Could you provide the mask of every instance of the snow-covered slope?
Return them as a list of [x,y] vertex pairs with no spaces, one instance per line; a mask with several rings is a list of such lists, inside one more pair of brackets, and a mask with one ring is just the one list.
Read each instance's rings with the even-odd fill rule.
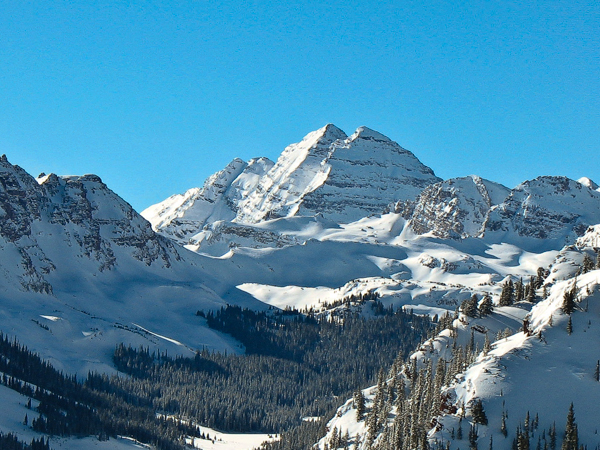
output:
[[206,180],[202,189],[193,188],[184,193],[174,195],[165,200],[142,211],[141,215],[151,223],[154,229],[184,245],[207,224],[219,221],[232,221],[237,215],[240,201],[255,191],[260,180],[274,163],[266,158],[251,159],[248,163],[236,158],[222,170],[212,175]]
[[153,232],[149,224],[95,175],[59,177],[52,174],[34,178],[2,156],[0,160],[0,253],[0,330],[19,339],[61,369],[85,374],[88,369],[111,371],[111,353],[119,342],[170,349],[175,353],[187,353],[205,347],[237,352],[242,351],[234,341],[207,328],[193,315],[197,310],[221,307],[227,300],[258,304],[242,292],[230,294],[231,284],[215,277],[216,269],[201,266],[212,261],[187,251]]
[[[349,399],[328,423],[328,434],[318,442],[318,448],[336,448],[340,436],[348,432],[349,444],[358,449],[396,449],[421,448],[425,439],[430,448],[513,448],[519,440],[518,448],[559,448],[564,438],[569,407],[573,404],[580,445],[596,449],[600,444],[597,418],[600,413],[600,389],[597,350],[600,346],[600,269],[583,273],[581,264],[585,255],[594,255],[593,250],[582,243],[581,251],[571,247],[561,250],[551,268],[551,273],[537,293],[547,292],[547,297],[534,304],[523,302],[512,306],[496,307],[492,313],[483,317],[472,318],[461,314],[452,322],[452,328],[444,330],[421,346],[411,357],[412,364],[395,366],[390,369],[383,396],[377,385],[363,390],[367,410],[362,418],[357,417],[356,400]],[[570,294],[575,299],[574,312],[569,316],[565,311],[565,300]],[[398,396],[399,378],[407,390]],[[372,425],[380,407],[385,413],[378,412],[378,425]],[[429,410],[437,411],[430,415],[426,415]]]

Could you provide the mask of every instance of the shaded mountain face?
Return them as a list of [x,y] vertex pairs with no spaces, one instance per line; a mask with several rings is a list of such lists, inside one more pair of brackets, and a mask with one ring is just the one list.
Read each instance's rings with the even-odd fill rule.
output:
[[581,236],[590,225],[600,223],[600,193],[580,183],[564,177],[550,176],[542,176],[533,180],[527,181],[514,188],[503,202],[495,207],[490,213],[488,222],[486,226],[486,234],[504,236],[514,235],[525,238],[534,238],[547,241],[554,240],[573,242],[577,236]]
[[111,270],[117,263],[118,252],[125,252],[132,258],[146,265],[152,264],[169,267],[173,260],[180,258],[172,243],[156,235],[146,221],[137,214],[129,205],[107,188],[100,178],[94,175],[59,177],[53,174],[35,179],[19,167],[11,165],[4,155],[0,160],[0,238],[6,263],[4,282],[35,292],[53,292],[48,277],[56,268],[54,255],[63,258],[67,252],[74,258],[84,258],[98,271]]
[[[233,352],[239,351],[229,340],[202,326],[194,314],[197,310],[218,308],[225,304],[224,292],[231,290],[231,285],[211,275],[218,271],[211,267],[201,267],[206,261],[201,256],[187,251],[154,232],[149,223],[94,175],[60,177],[52,174],[34,178],[19,167],[11,164],[4,155],[0,162],[0,331],[16,336],[31,349],[51,360],[59,368],[84,374],[89,370],[111,371],[110,355],[118,343],[150,346],[154,349],[187,352],[204,347]],[[235,300],[244,304],[244,298],[234,294]]]

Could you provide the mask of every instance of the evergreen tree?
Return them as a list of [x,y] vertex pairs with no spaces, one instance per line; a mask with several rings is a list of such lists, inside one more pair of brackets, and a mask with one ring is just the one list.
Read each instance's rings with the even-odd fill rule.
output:
[[594,379],[598,382],[600,382],[600,360],[598,360],[596,366],[594,374]]
[[564,292],[563,296],[563,300],[562,309],[565,314],[571,315],[575,308],[575,301],[577,296],[577,292],[576,281],[572,287],[572,288]]
[[487,425],[488,421],[487,417],[484,410],[482,400],[478,399],[474,401],[472,408],[472,413],[473,421],[478,424]]
[[569,335],[571,335],[573,331],[572,319],[571,316],[569,316],[566,330]]
[[499,301],[499,306],[511,306],[514,302],[514,286],[512,280],[508,279],[503,285]]
[[519,426],[516,433],[517,447],[518,450],[529,450],[530,446],[529,437],[527,432],[522,430],[520,426]]
[[365,409],[365,398],[363,393],[362,390],[356,390],[353,397],[354,399],[354,403],[356,410],[356,419],[357,421],[361,421],[364,417]]
[[461,304],[461,312],[469,317],[476,317],[478,310],[477,308],[478,304],[478,300],[476,294],[473,294],[471,298],[464,300]]
[[483,350],[484,355],[487,355],[491,349],[491,344],[488,333],[486,333],[485,336]]
[[493,304],[492,299],[490,295],[486,293],[483,298],[479,305],[479,314],[482,316],[486,316],[492,313],[493,309]]
[[550,272],[545,269],[541,267],[538,267],[537,272],[537,276],[535,280],[535,288],[538,289],[542,286],[545,279],[548,275],[549,273]]
[[581,268],[582,272],[583,273],[587,273],[595,269],[595,263],[591,257],[586,253],[584,253],[584,256]]
[[478,433],[477,429],[475,425],[471,425],[469,432],[469,446],[470,450],[477,450],[477,445]]
[[523,300],[525,296],[524,293],[524,286],[522,278],[521,278],[514,283],[514,288],[515,302],[519,302]]
[[535,303],[536,297],[536,293],[534,277],[531,277],[529,283],[527,287],[527,291],[526,300],[531,303]]
[[551,450],[555,450],[557,442],[556,437],[557,439],[556,430],[556,425],[554,421],[553,424],[549,431],[550,447]]
[[506,418],[504,410],[502,413],[501,420],[501,425],[500,430],[502,434],[503,434],[505,438],[507,437],[507,433]]
[[576,422],[575,423],[574,407],[573,403],[571,403],[567,417],[565,431],[565,436],[560,450],[579,450],[578,439],[578,432]]

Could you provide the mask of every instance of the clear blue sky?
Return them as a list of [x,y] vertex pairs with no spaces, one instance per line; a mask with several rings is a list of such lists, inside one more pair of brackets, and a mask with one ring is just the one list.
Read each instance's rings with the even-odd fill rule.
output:
[[413,152],[443,178],[476,174],[512,187],[520,182],[541,175],[587,176],[600,183],[600,7],[598,1],[458,2],[328,0],[324,1],[219,1],[197,0],[161,1],[44,1],[3,0],[0,5],[0,152],[31,173],[98,174],[115,191],[140,210],[171,195],[202,184],[205,178],[235,157],[267,156],[274,160],[286,145],[331,121],[349,133],[363,124],[379,131]]

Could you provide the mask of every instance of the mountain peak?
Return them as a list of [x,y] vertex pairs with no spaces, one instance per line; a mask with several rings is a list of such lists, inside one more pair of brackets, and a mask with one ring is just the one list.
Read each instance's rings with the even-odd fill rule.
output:
[[599,186],[594,181],[587,177],[581,177],[576,181],[583,185],[593,190],[598,190]]
[[315,149],[328,146],[337,140],[342,140],[348,138],[345,132],[336,126],[330,123],[321,128],[310,133],[305,136],[300,143],[294,144],[285,148],[294,150],[301,149]]
[[349,139],[352,141],[358,139],[367,139],[374,140],[378,141],[391,142],[391,139],[384,135],[380,133],[365,126],[359,127]]
[[343,139],[347,137],[346,133],[338,127],[332,123],[329,123],[317,131],[322,131],[323,136],[334,140],[339,139]]

